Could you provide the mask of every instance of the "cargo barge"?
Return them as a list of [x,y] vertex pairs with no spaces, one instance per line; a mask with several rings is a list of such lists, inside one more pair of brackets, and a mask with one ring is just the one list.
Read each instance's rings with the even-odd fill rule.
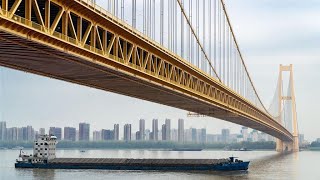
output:
[[15,168],[31,168],[54,169],[97,169],[120,170],[154,170],[177,171],[230,171],[247,170],[249,165],[249,161],[244,162],[233,157],[225,159],[138,159],[116,158],[56,158],[55,152],[57,141],[55,136],[48,135],[44,135],[34,142],[34,151],[33,155],[24,155],[20,150],[20,155],[15,164]]

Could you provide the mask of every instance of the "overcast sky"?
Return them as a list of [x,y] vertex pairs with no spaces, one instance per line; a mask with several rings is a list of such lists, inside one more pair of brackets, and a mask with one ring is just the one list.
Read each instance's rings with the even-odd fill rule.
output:
[[[301,1],[297,0],[225,0],[227,9],[240,47],[251,76],[258,91],[263,101],[266,105],[271,101],[275,88],[278,75],[279,64],[293,64],[299,126],[299,130],[310,141],[320,136],[319,130],[320,124],[319,117],[320,113],[318,103],[320,99],[318,93],[320,89],[320,45],[320,24],[318,19],[320,15],[320,1],[314,0]],[[172,118],[172,127],[177,127],[178,118],[185,118],[185,128],[194,127],[199,128],[206,127],[209,133],[220,133],[221,128],[231,128],[232,133],[239,133],[240,126],[212,118],[188,118],[185,111],[136,99],[77,85],[9,69],[0,67],[1,84],[0,93],[1,115],[0,120],[7,121],[7,127],[32,125],[36,128],[54,126],[71,126],[78,127],[78,122],[87,122],[91,124],[91,129],[112,128],[114,123],[120,123],[121,135],[124,123],[132,123],[134,132],[138,129],[138,122],[140,118],[146,119],[146,128],[151,128],[151,122],[153,118],[159,119],[159,123],[164,123],[165,118]],[[101,0],[97,3],[104,3]]]

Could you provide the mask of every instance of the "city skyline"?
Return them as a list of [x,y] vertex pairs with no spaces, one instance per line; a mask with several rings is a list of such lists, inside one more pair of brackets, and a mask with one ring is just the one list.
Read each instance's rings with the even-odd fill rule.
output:
[[[98,130],[90,129],[90,124],[86,123],[79,123],[79,128],[78,130],[74,127],[51,127],[45,131],[45,128],[40,128],[39,131],[35,130],[32,126],[28,125],[27,127],[12,127],[10,128],[6,127],[7,134],[13,133],[9,130],[15,129],[18,130],[14,133],[20,134],[20,130],[23,134],[16,138],[18,139],[8,139],[6,140],[13,141],[21,140],[26,141],[34,140],[40,135],[55,133],[54,132],[58,134],[54,134],[58,140],[77,141],[148,141],[169,141],[183,143],[210,143],[236,143],[244,141],[252,142],[267,141],[275,141],[275,138],[262,132],[256,130],[252,130],[249,133],[249,128],[243,127],[239,132],[235,133],[230,133],[230,129],[221,129],[220,133],[215,134],[211,134],[206,132],[206,128],[197,129],[192,127],[184,129],[181,125],[180,127],[183,133],[183,140],[179,140],[179,129],[171,129],[165,128],[165,131],[159,131],[157,135],[159,140],[152,139],[153,136],[150,130],[152,127],[147,127],[144,134],[146,138],[144,140],[140,139],[140,135],[138,136],[135,135],[140,131],[134,132],[131,131],[132,124],[125,124],[121,129],[119,124],[114,124],[113,128],[103,128]],[[88,131],[90,136],[89,139],[81,140],[79,138],[81,135],[79,130],[81,128],[84,128],[81,126],[89,127]],[[302,144],[308,144],[308,141],[305,140],[303,134],[299,134],[299,138]],[[184,119],[178,119],[175,123],[183,124]],[[116,137],[117,131],[124,134],[119,138]],[[168,139],[166,131],[169,130],[171,134],[169,139]],[[0,128],[7,124],[4,122],[0,122],[1,125]],[[171,124],[171,120],[167,119],[166,118],[166,122]],[[139,123],[137,126],[141,129],[140,124],[143,128],[143,124]],[[27,134],[23,133],[25,128],[26,133]],[[0,141],[3,140],[1,136]],[[167,125],[164,123],[164,127]],[[0,131],[1,133],[4,131]],[[151,120],[154,121],[155,119]]]
[[[247,64],[250,73],[263,102],[267,106],[271,99],[274,90],[279,64],[294,64],[295,77],[299,127],[300,132],[305,134],[307,140],[316,139],[320,135],[313,127],[313,118],[319,116],[315,102],[319,101],[318,97],[310,97],[320,88],[314,84],[320,77],[318,72],[319,66],[317,46],[319,27],[312,22],[318,13],[316,7],[320,4],[313,2],[312,8],[308,8],[307,12],[302,9],[297,10],[295,6],[307,7],[301,1],[294,4],[287,3],[287,1],[281,2],[278,8],[271,2],[252,3],[247,1],[240,2],[226,3],[231,20]],[[205,126],[209,132],[216,132],[222,128],[229,128],[233,131],[237,131],[240,126],[212,118],[185,118],[187,112],[164,106],[111,93],[34,75],[1,67],[1,87],[0,97],[5,100],[0,102],[1,110],[0,120],[10,122],[18,126],[21,122],[36,123],[42,128],[45,124],[44,120],[52,122],[54,127],[62,122],[70,122],[70,126],[74,126],[81,121],[90,121],[93,127],[112,125],[113,121],[105,122],[105,119],[114,119],[119,118],[119,122],[126,122],[129,118],[136,119],[140,117],[145,119],[156,118],[161,119],[166,118],[161,114],[169,114],[170,119],[184,118],[187,126]],[[299,23],[295,21],[287,21],[286,26],[282,22],[287,20],[287,14],[280,9],[285,5],[291,7],[290,12],[293,17],[297,18]],[[132,105],[142,107],[145,111],[144,115],[130,111],[123,115],[121,109],[132,109]],[[283,37],[279,31],[290,32]],[[252,27],[273,27],[275,23],[277,28],[256,28]],[[297,38],[300,33],[306,35],[302,39]],[[309,102],[310,98],[317,98],[314,102]],[[101,6],[106,5],[101,1],[97,1]],[[303,93],[303,89],[308,89],[309,93]],[[305,29],[313,30],[305,34]],[[277,41],[269,41],[269,39],[277,39]],[[304,79],[313,79],[310,82]],[[111,109],[109,112],[104,109]],[[302,43],[306,41],[311,43]],[[122,117],[118,118],[120,113]],[[264,21],[257,20],[264,19]]]

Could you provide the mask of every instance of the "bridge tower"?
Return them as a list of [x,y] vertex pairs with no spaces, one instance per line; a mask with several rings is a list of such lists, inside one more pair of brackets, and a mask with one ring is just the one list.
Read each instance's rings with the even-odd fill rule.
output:
[[[278,119],[280,124],[284,125],[283,112],[283,107],[284,101],[290,101],[291,105],[291,110],[288,112],[292,113],[292,126],[293,142],[285,142],[279,139],[277,139],[276,144],[276,149],[278,152],[282,152],[291,151],[295,152],[299,151],[299,147],[298,128],[297,118],[296,107],[296,102],[294,90],[293,69],[293,68],[292,64],[288,65],[289,66],[280,65],[279,74],[278,89],[279,93],[278,91],[279,98],[278,96],[279,110],[279,115],[280,115]],[[290,94],[284,95],[282,89],[283,91],[283,72],[288,72],[290,73],[289,80],[289,87]]]

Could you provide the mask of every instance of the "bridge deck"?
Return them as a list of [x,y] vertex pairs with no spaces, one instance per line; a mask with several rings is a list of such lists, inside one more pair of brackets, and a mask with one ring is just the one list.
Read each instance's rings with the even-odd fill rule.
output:
[[[120,69],[100,65],[69,54],[23,38],[12,35],[0,30],[0,46],[1,50],[0,57],[0,65],[7,67],[29,72],[36,74],[66,81],[99,89],[150,101],[193,112],[200,112],[206,115],[218,118],[256,129],[273,135],[285,141],[290,141],[287,136],[273,130],[266,126],[261,126],[261,123],[245,117],[228,115],[226,111],[199,99],[190,98],[187,94],[178,93],[173,89],[139,78]],[[140,111],[139,107],[133,107]]]

